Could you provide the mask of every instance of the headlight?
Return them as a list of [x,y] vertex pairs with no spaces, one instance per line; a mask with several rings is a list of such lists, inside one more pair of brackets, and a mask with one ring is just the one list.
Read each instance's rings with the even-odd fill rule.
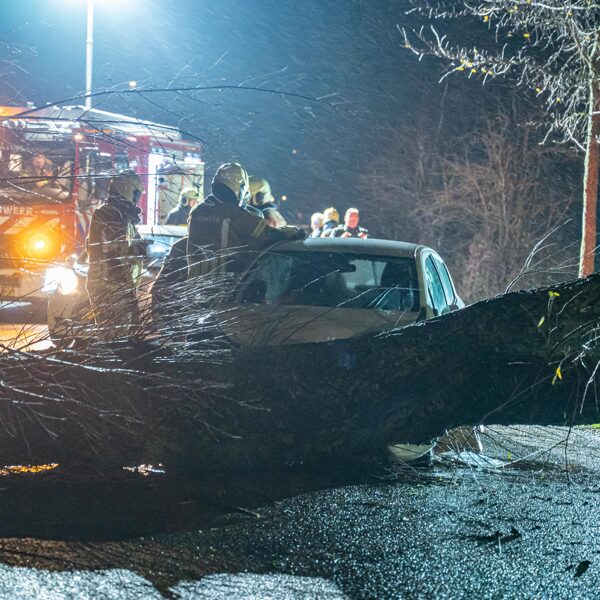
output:
[[61,293],[67,295],[74,293],[78,288],[78,277],[72,268],[60,267],[52,267],[46,271],[44,287],[42,288],[42,292],[49,293],[57,290]]

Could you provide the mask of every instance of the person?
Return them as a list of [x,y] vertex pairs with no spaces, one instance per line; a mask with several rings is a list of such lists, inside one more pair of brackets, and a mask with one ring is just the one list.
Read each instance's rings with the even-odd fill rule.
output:
[[311,215],[311,232],[309,235],[310,238],[317,238],[321,237],[322,230],[324,222],[324,215],[320,212],[316,212]]
[[281,227],[287,225],[285,218],[281,214],[278,209],[273,195],[271,191],[270,185],[266,179],[254,176],[249,176],[250,193],[251,195],[250,204],[261,212],[268,224],[272,227]]
[[141,179],[133,170],[126,170],[112,177],[108,187],[108,196],[103,204],[97,207],[92,216],[86,244],[89,261],[86,288],[96,323],[101,327],[128,326],[138,321],[139,314],[137,307],[136,286],[140,278],[142,265],[141,260],[146,254],[147,246],[150,242],[141,239],[135,226],[139,223],[141,210],[136,206],[145,188]]
[[297,227],[287,226],[273,228],[259,211],[252,211],[246,206],[250,201],[250,184],[247,172],[240,164],[233,162],[223,164],[219,167],[211,183],[211,193],[204,202],[195,206],[190,212],[189,225],[189,235],[187,249],[189,277],[210,273],[240,273],[247,265],[252,253],[281,240],[288,239],[302,239],[305,233]]
[[192,187],[185,187],[179,195],[178,205],[169,212],[164,223],[167,225],[187,225],[190,211],[196,203],[198,199],[198,193],[196,189]]
[[334,229],[339,226],[339,214],[337,210],[333,207],[329,207],[323,213],[324,217],[324,221],[321,234],[321,237],[331,237]]
[[344,217],[344,224],[339,226],[333,230],[332,237],[346,237],[366,238],[369,237],[368,230],[359,225],[360,217],[358,209],[354,208],[348,208]]
[[53,181],[55,174],[54,163],[47,157],[43,154],[39,153],[34,156],[31,160],[31,166],[28,174],[32,179],[31,183],[36,187],[44,187],[48,185]]

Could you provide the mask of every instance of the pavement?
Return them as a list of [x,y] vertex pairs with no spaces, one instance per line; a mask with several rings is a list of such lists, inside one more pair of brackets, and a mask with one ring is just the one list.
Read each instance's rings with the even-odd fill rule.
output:
[[33,351],[46,349],[52,347],[46,322],[45,304],[37,306],[22,302],[5,302],[0,302],[0,351],[15,350]]
[[[59,504],[70,493],[76,500],[79,492],[67,483],[52,495],[41,496],[36,508],[34,489],[42,490],[53,475],[30,476],[20,503],[15,502],[18,476],[0,479],[6,514],[14,521],[1,526],[20,530],[18,536],[0,538],[0,598],[327,598],[597,598],[600,581],[600,430],[593,427],[570,429],[561,427],[490,427],[483,435],[484,454],[457,450],[437,457],[432,467],[419,470],[398,465],[342,482],[339,471],[320,478],[294,480],[295,474],[289,473],[286,490],[264,484],[275,479],[275,473],[257,473],[254,492],[242,478],[230,481],[230,496],[217,496],[214,487],[190,480],[186,491],[167,498],[163,494],[174,486],[159,473],[138,479],[154,491],[136,501],[130,487],[121,497],[112,488],[103,501],[82,496],[79,508],[80,536],[71,527],[68,540],[59,535],[74,511],[60,513]],[[123,519],[136,512],[152,514],[144,534],[118,534],[111,539],[91,539],[90,523],[100,531],[115,519],[120,505]],[[185,515],[175,528],[169,513]],[[164,504],[153,510],[162,497]]]

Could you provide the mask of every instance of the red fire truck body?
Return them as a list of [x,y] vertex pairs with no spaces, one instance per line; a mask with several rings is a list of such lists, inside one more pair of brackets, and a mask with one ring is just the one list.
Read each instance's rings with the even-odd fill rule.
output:
[[162,224],[169,210],[177,204],[179,193],[184,187],[195,187],[201,197],[203,193],[204,165],[201,158],[202,148],[201,143],[184,140],[178,129],[105,111],[76,106],[33,109],[0,106],[0,300],[18,300],[29,301],[45,297],[44,274],[49,266],[62,263],[67,256],[82,252],[93,209],[105,198],[110,175],[130,167],[142,177],[146,190],[141,199],[142,224]]

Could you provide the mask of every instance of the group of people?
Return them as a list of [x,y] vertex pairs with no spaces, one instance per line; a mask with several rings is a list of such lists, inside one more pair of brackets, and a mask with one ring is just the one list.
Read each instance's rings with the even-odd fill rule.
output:
[[342,237],[346,238],[350,237],[361,238],[365,238],[369,237],[368,230],[359,225],[360,219],[359,209],[353,208],[348,208],[344,216],[344,220],[343,224],[339,224],[339,214],[335,207],[328,207],[323,213],[317,212],[312,214],[311,219],[311,232],[308,236],[312,238]]
[[[279,241],[306,238],[304,229],[289,225],[278,210],[268,181],[260,177],[251,177],[238,162],[222,164],[217,170],[211,183],[211,194],[201,200],[195,188],[186,188],[180,193],[178,206],[167,215],[166,224],[188,225],[188,235],[173,245],[154,284],[153,298],[167,297],[172,285],[200,275],[241,273],[248,267],[254,254]],[[137,205],[144,190],[142,179],[132,170],[125,170],[111,179],[106,200],[93,213],[86,245],[89,258],[87,290],[96,322],[112,327],[140,322],[137,308],[136,289],[141,273],[141,260],[146,254],[149,242],[140,238],[136,226],[140,221],[141,210]],[[353,207],[347,210],[342,225],[336,209],[332,207],[312,216],[310,237],[368,237],[368,231],[359,225],[359,211]]]
[[[289,226],[278,211],[268,181],[259,177],[250,177],[241,165],[233,162],[220,165],[212,181],[210,195],[200,202],[194,189],[185,189],[180,195],[178,206],[168,215],[167,224],[188,224],[189,234],[174,245],[159,277],[162,283],[174,283],[194,276],[212,273],[239,273],[245,268],[252,254],[278,241],[304,238],[306,234],[301,228]],[[132,170],[126,170],[113,177],[109,185],[107,199],[93,213],[86,243],[89,260],[87,290],[96,323],[112,327],[120,325],[128,326],[138,321],[136,289],[141,273],[141,258],[146,255],[148,241],[140,239],[136,226],[140,221],[141,210],[137,205],[144,190],[142,179]]]

